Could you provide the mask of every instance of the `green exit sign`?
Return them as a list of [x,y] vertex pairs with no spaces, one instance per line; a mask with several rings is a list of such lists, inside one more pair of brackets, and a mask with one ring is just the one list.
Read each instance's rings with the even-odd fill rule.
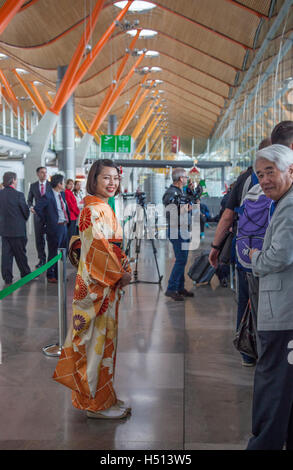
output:
[[131,136],[125,135],[102,135],[101,138],[101,152],[116,153],[114,152],[123,153],[131,153]]

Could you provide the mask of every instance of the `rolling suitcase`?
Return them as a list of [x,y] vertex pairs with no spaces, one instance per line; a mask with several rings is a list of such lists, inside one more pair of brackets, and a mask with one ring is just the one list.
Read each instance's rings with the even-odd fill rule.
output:
[[211,266],[208,259],[209,255],[209,251],[203,251],[198,255],[197,255],[195,259],[188,272],[188,276],[195,282],[199,284],[200,283],[209,283],[215,273],[215,269]]

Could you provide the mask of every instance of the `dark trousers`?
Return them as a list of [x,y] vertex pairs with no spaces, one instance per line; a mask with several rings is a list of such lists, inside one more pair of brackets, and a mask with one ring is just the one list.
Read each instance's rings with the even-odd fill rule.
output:
[[249,296],[251,308],[251,311],[255,327],[256,333],[257,351],[260,347],[259,342],[257,331],[257,314],[258,308],[259,286],[259,278],[254,276],[252,273],[246,273],[247,277],[249,290]]
[[39,217],[36,215],[34,215],[34,223],[35,239],[35,243],[38,255],[39,261],[43,263],[47,262],[46,261],[45,242],[45,230],[44,225],[41,221]]
[[[67,225],[61,225],[57,224],[55,234],[51,233],[47,234],[48,252],[48,261],[54,258],[57,254],[58,248],[67,248]],[[53,278],[58,279],[58,274],[57,263],[56,263],[47,270],[47,278]]]
[[76,235],[76,226],[77,220],[71,220],[68,225],[67,232],[67,249],[69,246],[70,240],[72,236]]
[[[237,287],[238,296],[237,319],[236,328],[237,330],[239,326],[246,309],[249,298],[249,294],[248,283],[246,275],[246,271],[243,270],[238,267],[237,266],[238,282],[238,289]],[[241,355],[245,361],[250,362],[254,362],[254,360],[250,357],[245,354],[241,353]]]
[[186,250],[182,249],[182,243],[187,245],[187,242],[181,238],[176,239],[169,239],[172,244],[175,256],[175,261],[169,280],[167,289],[173,291],[182,291],[184,288],[184,280],[185,282],[184,276],[185,268],[188,258],[189,251],[187,248]]
[[292,350],[288,349],[289,342],[293,340],[293,330],[285,331],[259,331],[260,353],[255,372],[253,405],[252,424],[252,430],[253,436],[249,441],[247,450],[281,450],[286,442],[286,450],[293,450],[293,365]]
[[203,233],[204,233],[205,230],[206,216],[204,216],[201,212],[200,214],[200,232]]
[[31,272],[28,262],[26,252],[27,237],[2,237],[2,249],[1,272],[3,280],[7,283],[11,283],[13,279],[13,257],[15,259],[22,278]]

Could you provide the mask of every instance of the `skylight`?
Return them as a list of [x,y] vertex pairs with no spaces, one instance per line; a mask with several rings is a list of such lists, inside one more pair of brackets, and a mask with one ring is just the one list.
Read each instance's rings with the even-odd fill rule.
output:
[[[156,7],[156,5],[150,2],[146,1],[139,0],[135,0],[132,4],[129,9],[129,11],[137,12],[141,12],[150,10]],[[126,6],[128,2],[123,0],[124,1],[119,1],[114,3],[115,6],[121,9],[122,9]]]

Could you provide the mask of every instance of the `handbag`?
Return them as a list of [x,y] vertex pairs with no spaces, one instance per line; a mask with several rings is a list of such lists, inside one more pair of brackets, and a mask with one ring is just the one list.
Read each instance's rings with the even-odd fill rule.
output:
[[234,233],[230,231],[228,232],[227,232],[226,236],[221,245],[219,254],[218,259],[220,263],[225,264],[230,264],[231,260],[232,247],[232,243],[234,238]]
[[254,359],[258,358],[257,350],[256,335],[256,331],[253,319],[250,304],[249,300],[245,311],[237,331],[234,338],[233,343],[235,347],[238,351],[247,355]]
[[79,264],[80,257],[81,241],[79,235],[75,235],[71,237],[69,245],[68,253],[68,257],[71,264],[77,269]]

